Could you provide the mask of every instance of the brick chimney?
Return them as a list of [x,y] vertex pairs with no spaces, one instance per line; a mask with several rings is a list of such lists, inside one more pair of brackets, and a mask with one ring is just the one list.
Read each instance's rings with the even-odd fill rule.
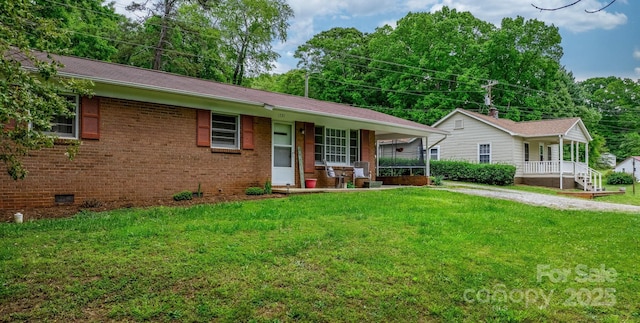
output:
[[497,108],[496,108],[493,106],[492,105],[489,109],[488,116],[492,117],[496,119],[498,119],[498,113],[499,115]]

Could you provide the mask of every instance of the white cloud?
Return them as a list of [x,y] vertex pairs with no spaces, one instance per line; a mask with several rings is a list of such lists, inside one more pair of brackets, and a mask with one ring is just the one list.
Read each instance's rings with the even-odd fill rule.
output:
[[636,67],[634,70],[637,76],[640,76],[640,67]]
[[640,49],[636,48],[633,53],[633,57],[636,59],[639,59],[640,61]]
[[510,1],[498,0],[485,0],[481,2],[474,0],[439,0],[430,8],[431,12],[439,10],[445,6],[461,11],[468,11],[478,18],[499,25],[503,18],[520,16],[530,19],[537,19],[564,28],[573,32],[582,32],[595,29],[612,29],[627,22],[627,15],[615,12],[615,7],[610,7],[604,11],[593,14],[586,13],[585,10],[592,10],[601,8],[603,4],[596,0],[585,0],[571,7],[556,11],[542,11],[535,8],[530,4],[535,3],[538,7],[553,8],[568,4],[566,0],[514,0]]
[[389,20],[384,20],[380,22],[377,26],[378,27],[382,27],[386,25],[388,25],[394,29],[396,28],[397,24],[397,20],[395,19],[391,19]]

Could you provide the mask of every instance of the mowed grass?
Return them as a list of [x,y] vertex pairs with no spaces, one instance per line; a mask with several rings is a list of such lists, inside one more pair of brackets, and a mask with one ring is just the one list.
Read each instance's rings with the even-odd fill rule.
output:
[[[31,222],[23,224],[0,223],[0,321],[327,321],[466,321],[521,322],[536,321],[589,321],[622,322],[640,320],[639,215],[554,210],[424,188],[410,188],[397,190],[291,196],[286,198],[173,208],[128,209],[101,213],[82,213],[72,218]],[[569,270],[566,279],[557,273]],[[541,292],[551,300],[547,306]]]

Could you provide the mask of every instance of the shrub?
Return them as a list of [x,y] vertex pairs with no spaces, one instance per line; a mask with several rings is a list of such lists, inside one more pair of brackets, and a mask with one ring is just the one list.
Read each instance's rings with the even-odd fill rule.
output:
[[272,194],[272,184],[270,180],[268,178],[264,186],[264,193],[267,194]]
[[606,181],[608,185],[624,185],[633,184],[634,179],[632,175],[628,173],[620,172],[614,172],[610,174],[609,175]]
[[444,185],[443,184],[443,177],[442,175],[432,176],[432,184],[438,186]]
[[175,194],[174,193],[173,198],[175,201],[190,200],[193,198],[193,193],[190,191],[186,190]]
[[513,184],[516,169],[514,165],[498,164],[480,164],[461,161],[430,161],[431,176],[442,176],[447,179],[455,181],[460,181],[475,182],[485,184],[506,186]]
[[248,195],[261,195],[265,194],[265,192],[263,188],[259,187],[250,187],[245,190],[245,194]]

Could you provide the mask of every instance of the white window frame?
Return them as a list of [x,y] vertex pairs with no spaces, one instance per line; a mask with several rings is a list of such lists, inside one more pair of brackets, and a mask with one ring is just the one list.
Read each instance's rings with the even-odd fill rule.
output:
[[[360,159],[361,148],[360,135],[360,129],[352,129],[332,128],[320,125],[316,125],[314,131],[314,156],[316,164],[322,164],[325,159],[329,165],[344,166],[349,166]],[[345,145],[342,147],[336,144],[332,144],[328,134],[337,132],[335,131],[344,132]],[[340,155],[342,151],[335,151],[337,150],[344,149],[344,161],[335,161],[335,159],[330,157],[329,155],[332,150],[334,147],[332,155]],[[351,152],[352,147],[351,143],[351,132],[354,132],[357,138],[356,143],[356,148],[355,157]],[[322,135],[321,142],[318,142],[319,137],[317,134],[318,128],[322,129],[321,131]],[[317,160],[317,154],[315,150],[319,148],[321,150],[320,154],[321,160]],[[341,137],[337,137],[334,139],[343,138]]]
[[[59,95],[68,98],[73,98],[75,101],[75,108],[73,112],[74,115],[70,118],[72,121],[71,125],[72,129],[72,133],[70,134],[65,132],[51,131],[43,131],[43,133],[52,136],[63,139],[79,139],[79,120],[78,116],[80,111],[79,96],[75,94],[61,94]],[[60,123],[55,123],[52,120],[50,129],[57,125],[60,125]],[[53,118],[55,119],[59,115],[54,115]]]
[[[478,163],[487,163],[491,164],[492,162],[492,156],[491,143],[481,143],[483,144],[478,144],[477,151],[478,155]],[[488,145],[489,150],[488,154],[482,154],[481,151],[481,147],[486,145],[487,147]],[[484,155],[488,155],[489,159],[488,162],[484,162],[481,160],[481,156],[486,156]]]
[[[428,149],[428,154],[429,160],[433,160],[439,161],[440,159],[440,146],[438,145],[433,147],[432,147]],[[431,150],[435,150],[436,152],[436,158],[434,159],[432,157]]]
[[[212,111],[210,115],[211,133],[211,148],[232,149],[240,149],[240,124],[239,115],[226,114],[222,113],[217,113]],[[214,128],[214,116],[229,117],[235,119],[235,130],[231,130],[222,128]],[[234,144],[230,145],[228,144],[224,144],[216,143],[214,137],[214,130],[215,131],[232,134],[234,134]]]

